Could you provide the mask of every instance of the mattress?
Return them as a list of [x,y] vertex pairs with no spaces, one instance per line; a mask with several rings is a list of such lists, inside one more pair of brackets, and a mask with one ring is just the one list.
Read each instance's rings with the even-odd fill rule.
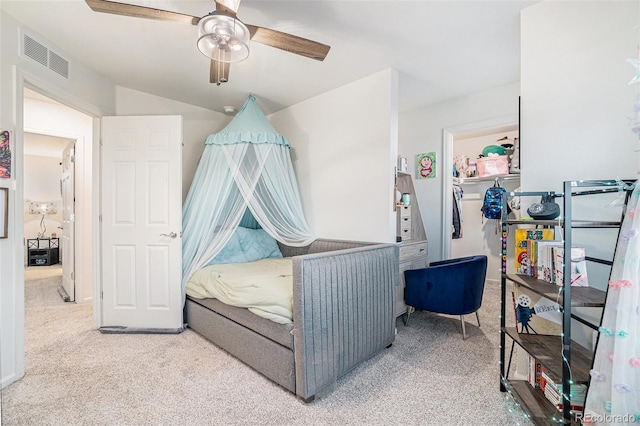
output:
[[292,258],[269,258],[247,263],[221,264],[210,265],[195,272],[188,281],[186,287],[186,294],[195,299],[214,298],[228,305],[246,308],[254,314],[281,324],[293,323],[292,302],[293,295],[292,282]]

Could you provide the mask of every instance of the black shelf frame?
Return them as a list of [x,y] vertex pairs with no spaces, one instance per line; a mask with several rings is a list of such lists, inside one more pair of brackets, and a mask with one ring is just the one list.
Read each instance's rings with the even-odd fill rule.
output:
[[[600,221],[572,220],[572,197],[577,196],[626,191],[625,204],[626,206],[636,180],[596,180],[564,181],[563,186],[563,193],[545,192],[512,192],[503,194],[503,206],[507,206],[507,196],[537,196],[550,195],[563,198],[563,208],[561,217],[556,220],[510,220],[504,207],[501,220],[502,258],[500,335],[500,390],[504,392],[509,391],[531,417],[536,424],[547,425],[562,423],[571,424],[576,422],[574,414],[571,410],[569,392],[572,376],[575,382],[589,383],[589,373],[593,363],[593,354],[588,350],[573,342],[571,338],[571,321],[574,319],[596,330],[602,324],[593,324],[571,312],[573,307],[605,307],[607,292],[590,287],[558,286],[529,276],[514,274],[507,274],[506,268],[507,258],[507,238],[509,225],[538,225],[546,227],[562,227],[564,247],[572,247],[572,228],[620,228],[624,218],[625,208],[620,221]],[[552,300],[556,300],[561,307],[563,332],[561,336],[532,335],[522,334],[515,328],[506,328],[506,284],[507,280]],[[561,373],[563,390],[562,395],[563,408],[559,417],[558,410],[544,397],[543,393],[529,385],[527,381],[509,380],[505,371],[506,340],[507,336],[516,344],[556,374]],[[564,250],[564,277],[571,277],[571,265],[570,250]],[[588,261],[611,265],[612,261],[588,257]],[[591,188],[582,191],[576,188]]]

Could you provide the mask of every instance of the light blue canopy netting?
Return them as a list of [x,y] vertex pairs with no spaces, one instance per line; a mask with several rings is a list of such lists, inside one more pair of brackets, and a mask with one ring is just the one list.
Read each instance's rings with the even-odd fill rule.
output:
[[221,250],[229,240],[240,222],[247,208],[263,229],[275,239],[287,245],[296,247],[310,244],[314,239],[305,220],[296,179],[291,161],[289,140],[278,134],[257,105],[254,97],[250,95],[232,121],[220,132],[207,137],[204,150],[183,209],[183,272],[182,287],[184,296],[186,283],[192,274],[208,264]]

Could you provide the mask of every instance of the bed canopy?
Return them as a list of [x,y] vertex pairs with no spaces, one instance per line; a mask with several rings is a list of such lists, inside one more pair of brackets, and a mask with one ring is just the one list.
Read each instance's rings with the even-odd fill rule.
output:
[[310,244],[314,239],[305,220],[289,150],[289,141],[283,136],[278,134],[257,105],[254,96],[249,95],[241,109],[234,118],[221,132],[207,136],[205,147],[183,209],[183,273],[182,286],[184,295],[186,282],[193,273],[206,265],[221,251],[243,219],[252,216],[260,227],[277,240],[287,245],[296,247]]

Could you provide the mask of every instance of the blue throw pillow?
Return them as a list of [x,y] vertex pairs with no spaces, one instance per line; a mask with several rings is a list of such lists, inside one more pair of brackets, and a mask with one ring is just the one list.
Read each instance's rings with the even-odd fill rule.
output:
[[275,239],[268,234],[264,229],[250,229],[242,227],[238,227],[236,231],[240,240],[240,244],[248,262],[267,258],[281,258],[283,257]]
[[208,264],[209,265],[227,263],[240,263],[247,262],[246,257],[243,251],[240,242],[240,238],[235,230],[230,239],[222,249]]
[[222,249],[207,265],[231,263],[241,263],[250,262],[266,258],[282,258],[283,256],[277,244],[276,240],[272,237],[263,229],[251,229],[239,226],[234,232],[228,242]]

